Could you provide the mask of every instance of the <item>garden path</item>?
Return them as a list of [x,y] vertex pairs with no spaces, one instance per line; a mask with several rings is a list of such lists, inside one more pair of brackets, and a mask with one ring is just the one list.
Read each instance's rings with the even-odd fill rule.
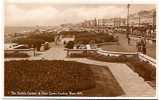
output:
[[112,63],[99,61],[87,59],[85,58],[77,58],[73,59],[69,58],[71,59],[64,59],[67,60],[71,60],[84,63],[97,65],[104,66],[108,66],[108,67],[119,84],[125,93],[124,97],[125,96],[147,96],[152,97],[150,96],[155,96],[155,90],[149,85],[144,81],[142,77],[138,76],[138,74],[132,71],[126,64],[122,63]]
[[[119,36],[119,42],[121,47],[127,51],[125,52],[136,52],[137,50],[136,48],[136,44],[137,40],[133,39],[131,39],[129,46],[128,44],[127,40],[128,41],[125,34],[117,34],[115,35]],[[149,44],[151,43],[147,43],[147,55],[152,57],[155,58],[156,58],[156,44],[155,43]]]
[[51,48],[48,50],[42,53],[41,55],[37,56],[30,57],[30,59],[34,60],[38,59],[42,59],[55,60],[63,60],[66,56],[66,51],[65,53],[64,49],[62,45],[55,45],[53,42],[51,45]]

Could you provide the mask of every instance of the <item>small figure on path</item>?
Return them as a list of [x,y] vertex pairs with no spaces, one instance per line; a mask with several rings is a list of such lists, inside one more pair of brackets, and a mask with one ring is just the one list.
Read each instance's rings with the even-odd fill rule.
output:
[[142,48],[141,43],[139,40],[136,44],[137,52],[142,52]]
[[138,42],[136,43],[137,51],[142,53],[145,54],[146,54],[146,41],[145,37],[141,37],[143,38],[140,38]]
[[144,36],[141,40],[142,48],[142,53],[145,54],[146,54],[146,38]]
[[128,37],[128,46],[130,43],[130,37],[128,35],[127,39]]

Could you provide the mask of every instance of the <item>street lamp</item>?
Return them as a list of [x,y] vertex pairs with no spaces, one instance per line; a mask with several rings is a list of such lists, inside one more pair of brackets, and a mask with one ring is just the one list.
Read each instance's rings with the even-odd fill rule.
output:
[[127,39],[129,35],[129,12],[130,4],[128,4],[127,7]]
[[153,28],[153,33],[155,29],[156,16],[156,12],[154,11],[153,11],[153,26],[152,24]]

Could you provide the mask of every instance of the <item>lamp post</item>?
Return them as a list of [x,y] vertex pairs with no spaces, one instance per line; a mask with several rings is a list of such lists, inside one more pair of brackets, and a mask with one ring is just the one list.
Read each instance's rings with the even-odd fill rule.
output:
[[128,4],[127,7],[127,39],[129,36],[129,12],[130,4]]
[[156,12],[154,10],[153,15],[153,33],[155,29],[156,16]]
[[138,25],[140,28],[141,19],[140,21],[140,16],[139,14],[139,20]]
[[130,44],[130,40],[129,33],[130,35],[129,31],[130,33],[129,28],[129,12],[130,4],[128,4],[127,7],[127,33],[128,45]]

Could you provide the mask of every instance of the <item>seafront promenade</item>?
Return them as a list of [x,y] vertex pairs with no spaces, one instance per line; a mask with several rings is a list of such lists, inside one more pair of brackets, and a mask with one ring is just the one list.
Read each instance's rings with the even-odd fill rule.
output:
[[48,50],[42,53],[40,54],[42,55],[34,56],[27,59],[32,60],[41,60],[39,59],[48,60],[60,60],[71,61],[75,61],[83,63],[96,65],[103,66],[107,66],[110,70],[117,81],[125,93],[125,94],[121,96],[155,96],[155,89],[152,88],[149,84],[145,82],[143,78],[141,77],[135,72],[130,69],[127,64],[121,63],[112,63],[100,61],[93,60],[85,58],[68,58],[66,55],[66,51],[64,51],[64,47],[61,45],[56,45],[53,43],[51,43],[51,48]]

